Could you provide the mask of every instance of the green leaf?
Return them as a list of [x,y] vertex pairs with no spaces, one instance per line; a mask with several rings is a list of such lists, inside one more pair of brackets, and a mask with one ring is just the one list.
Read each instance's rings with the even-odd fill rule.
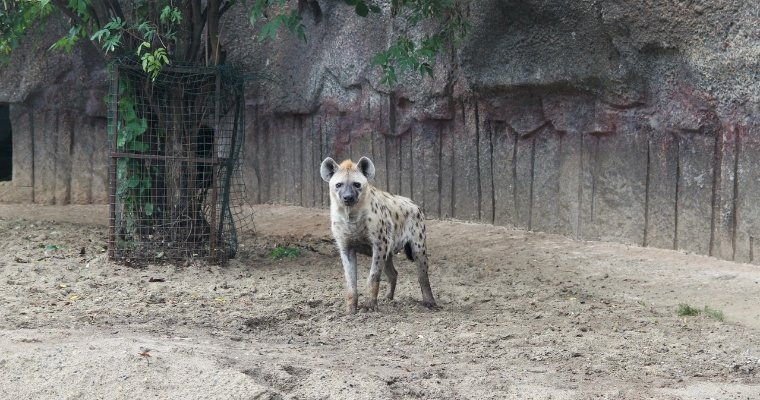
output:
[[108,38],[104,43],[103,45],[103,49],[107,52],[113,52],[118,45],[120,45],[121,34],[117,34]]
[[127,139],[126,136],[127,135],[123,132],[119,132],[119,133],[117,136],[117,148],[122,149],[125,147]]
[[422,63],[419,68],[421,77],[423,77],[426,75],[431,78],[433,77],[433,71],[431,65],[430,65],[426,63]]
[[142,54],[143,48],[147,49],[150,49],[151,45],[149,42],[145,41],[143,41],[138,47],[136,51],[136,54],[139,56],[143,55]]
[[160,18],[161,22],[166,23],[169,21],[169,17],[172,11],[172,7],[168,5],[164,7],[160,15]]
[[100,42],[104,37],[106,38],[110,36],[110,31],[107,29],[103,29],[96,31],[90,38],[90,40]]
[[123,158],[119,158],[117,161],[117,176],[120,181],[125,179],[126,177],[128,166],[127,159]]
[[159,18],[163,24],[176,24],[181,22],[182,18],[181,11],[177,8],[168,5],[163,8]]
[[395,85],[397,82],[397,76],[395,72],[395,68],[388,66],[384,71],[383,78],[381,79],[381,83],[383,83],[389,86]]
[[275,39],[276,37],[276,33],[279,27],[283,20],[276,18],[263,25],[260,31],[259,35],[259,39],[260,42],[268,38]]
[[62,249],[62,247],[57,245],[52,245],[52,244],[50,245],[46,245],[44,249],[46,251],[57,251]]
[[147,144],[141,141],[132,141],[128,143],[127,149],[134,152],[142,153],[146,152],[149,148]]
[[144,204],[144,211],[147,216],[152,216],[154,209],[154,207],[152,203],[148,202]]
[[363,2],[360,2],[356,5],[355,10],[356,14],[357,14],[362,17],[367,17],[369,10],[368,6],[362,1]]
[[371,61],[372,65],[378,66],[382,66],[386,64],[387,64],[389,56],[387,52],[379,52],[373,57]]
[[136,136],[141,134],[145,131],[141,128],[143,127],[140,120],[138,119],[132,119],[127,122],[125,128],[127,132],[133,136]]
[[87,8],[89,1],[87,0],[69,0],[68,5],[69,8],[73,10],[79,15],[81,16],[86,14],[87,12]]
[[134,175],[127,180],[127,187],[131,189],[137,188],[140,184],[140,179]]
[[305,28],[304,25],[299,25],[297,29],[297,34],[298,38],[306,42],[307,40],[305,32]]
[[104,26],[104,29],[111,30],[120,30],[124,28],[126,23],[119,17],[114,17],[111,21]]

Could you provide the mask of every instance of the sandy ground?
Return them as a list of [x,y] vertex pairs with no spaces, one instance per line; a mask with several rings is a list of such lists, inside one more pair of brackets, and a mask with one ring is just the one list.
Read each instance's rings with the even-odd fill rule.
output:
[[[244,233],[239,257],[224,268],[201,263],[132,267],[110,263],[105,256],[107,208],[99,206],[46,207],[1,205],[0,218],[0,399],[597,399],[760,399],[760,267],[669,251],[594,242],[579,242],[552,235],[449,221],[429,221],[432,287],[441,308],[432,311],[422,307],[413,264],[398,260],[399,282],[396,301],[381,301],[379,312],[344,316],[342,268],[328,232],[327,212],[294,207],[256,206],[256,235]],[[684,317],[676,314],[678,303],[721,310],[726,316],[723,322],[706,316]],[[272,261],[270,251],[278,244],[299,247],[300,257]],[[361,280],[366,277],[368,259],[362,258]]]

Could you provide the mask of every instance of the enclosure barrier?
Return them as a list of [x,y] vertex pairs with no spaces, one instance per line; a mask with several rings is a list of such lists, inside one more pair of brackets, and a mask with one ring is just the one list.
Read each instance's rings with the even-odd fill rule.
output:
[[232,68],[225,66],[165,66],[155,80],[136,63],[120,61],[111,66],[112,77],[108,102],[109,108],[108,130],[110,161],[110,198],[109,255],[111,259],[135,262],[159,262],[197,258],[223,263],[236,254],[238,246],[238,229],[249,220],[243,212],[244,188],[240,174],[240,162],[244,139],[243,84]]

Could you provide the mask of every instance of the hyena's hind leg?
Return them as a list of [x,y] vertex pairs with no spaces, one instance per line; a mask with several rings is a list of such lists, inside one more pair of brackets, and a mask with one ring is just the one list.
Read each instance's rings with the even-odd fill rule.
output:
[[395,292],[396,285],[398,273],[394,267],[392,254],[391,256],[390,254],[385,263],[384,272],[388,279],[389,283],[389,289],[385,299],[393,300]]
[[429,280],[428,271],[429,268],[427,255],[424,244],[424,241],[422,244],[418,243],[414,243],[411,245],[412,255],[417,267],[418,279],[422,294],[423,300],[423,305],[429,308],[437,307],[436,306]]
[[379,245],[373,247],[372,262],[368,279],[368,284],[367,299],[364,308],[368,311],[377,311],[377,300],[379,289],[380,277],[383,269],[385,269],[387,259],[391,256],[387,246]]

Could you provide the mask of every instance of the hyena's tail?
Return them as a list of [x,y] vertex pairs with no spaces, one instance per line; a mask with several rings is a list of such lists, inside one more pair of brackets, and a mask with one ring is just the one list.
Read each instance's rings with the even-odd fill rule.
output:
[[411,242],[407,242],[404,247],[405,253],[407,257],[410,261],[414,261],[414,259],[412,251]]

